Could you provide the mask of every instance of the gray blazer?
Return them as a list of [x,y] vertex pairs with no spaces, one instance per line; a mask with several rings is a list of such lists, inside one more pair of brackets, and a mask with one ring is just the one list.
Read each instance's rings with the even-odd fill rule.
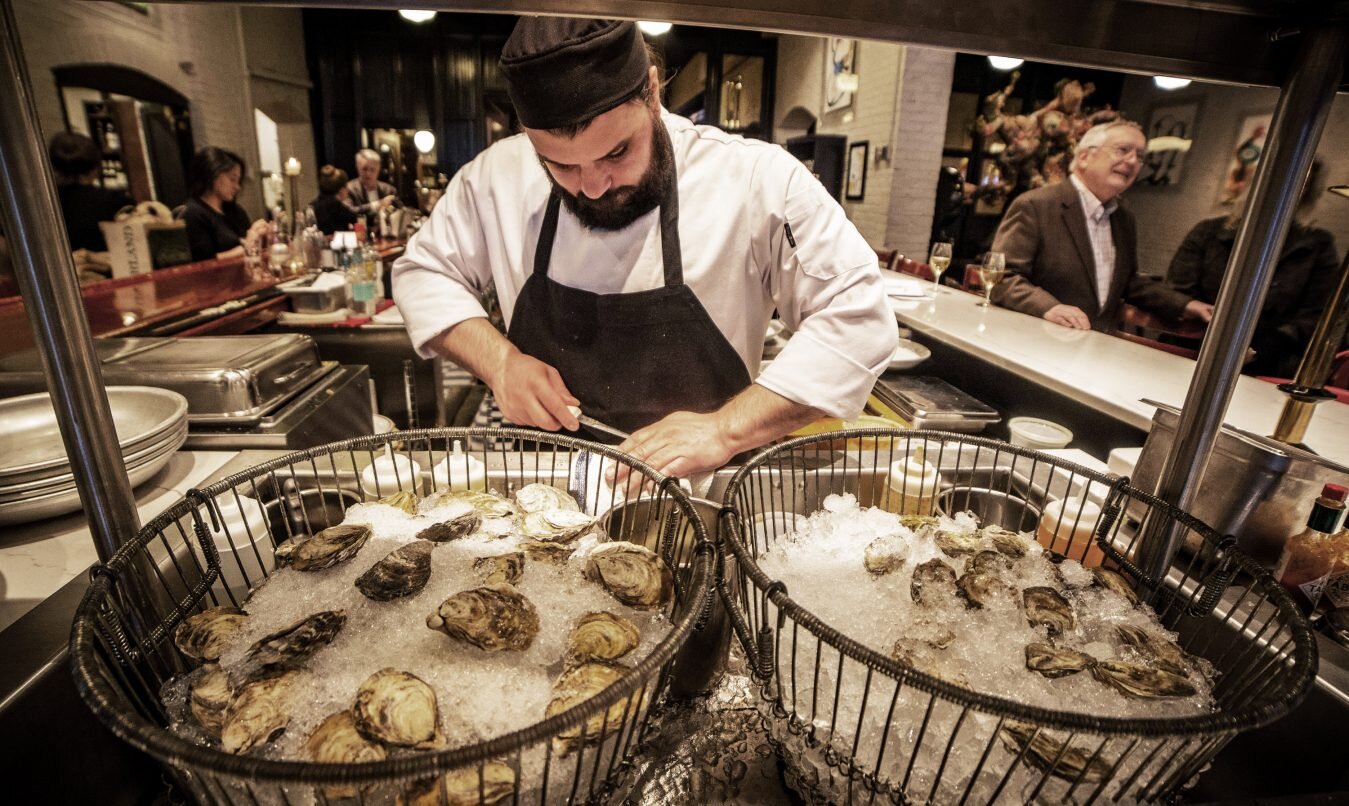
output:
[[1076,306],[1085,312],[1095,330],[1109,332],[1116,328],[1122,302],[1126,301],[1163,318],[1178,319],[1191,298],[1155,280],[1138,277],[1136,220],[1122,205],[1109,216],[1117,258],[1108,298],[1102,307],[1097,290],[1094,258],[1081,202],[1071,181],[1065,181],[1024,193],[1010,205],[996,233],[992,249],[1006,254],[1007,276],[993,291],[992,298],[997,305],[1039,317],[1059,303]]

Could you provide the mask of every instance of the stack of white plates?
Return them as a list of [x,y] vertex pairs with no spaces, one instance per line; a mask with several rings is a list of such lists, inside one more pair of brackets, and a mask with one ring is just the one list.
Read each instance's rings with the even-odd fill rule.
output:
[[[0,400],[0,524],[22,523],[76,511],[81,507],[70,459],[63,443],[50,396],[44,393]],[[133,487],[149,479],[166,464],[188,438],[187,400],[177,392],[149,387],[107,387],[107,394],[128,477]]]

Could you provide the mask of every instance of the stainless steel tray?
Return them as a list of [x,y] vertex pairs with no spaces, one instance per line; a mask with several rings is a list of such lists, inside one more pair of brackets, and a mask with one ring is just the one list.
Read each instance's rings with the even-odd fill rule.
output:
[[907,420],[913,428],[928,428],[973,433],[978,433],[988,425],[999,421],[1002,417],[996,410],[943,380],[928,376],[917,376],[896,372],[886,372],[873,388],[877,398]]

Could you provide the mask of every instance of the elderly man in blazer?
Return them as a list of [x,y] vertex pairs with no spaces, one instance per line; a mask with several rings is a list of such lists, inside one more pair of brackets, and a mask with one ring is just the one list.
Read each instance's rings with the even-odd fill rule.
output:
[[1075,329],[1114,330],[1122,302],[1126,301],[1166,319],[1188,318],[1209,321],[1213,306],[1186,296],[1160,282],[1138,276],[1135,218],[1118,204],[1118,197],[1135,181],[1147,141],[1136,124],[1119,120],[1095,126],[1082,136],[1074,155],[1069,179],[1022,194],[1012,203],[999,227],[991,249],[1005,253],[1008,276],[992,291],[993,303]]

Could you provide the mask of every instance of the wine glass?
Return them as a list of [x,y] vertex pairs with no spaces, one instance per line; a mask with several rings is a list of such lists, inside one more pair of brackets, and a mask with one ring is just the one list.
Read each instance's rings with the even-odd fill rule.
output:
[[1005,274],[1005,256],[1002,252],[990,251],[985,254],[984,260],[978,270],[984,292],[984,298],[978,305],[988,308],[991,304],[991,296],[993,289],[1003,278]]
[[942,276],[951,263],[953,244],[949,242],[937,242],[932,245],[929,264],[934,275],[933,280],[935,284],[940,285]]

